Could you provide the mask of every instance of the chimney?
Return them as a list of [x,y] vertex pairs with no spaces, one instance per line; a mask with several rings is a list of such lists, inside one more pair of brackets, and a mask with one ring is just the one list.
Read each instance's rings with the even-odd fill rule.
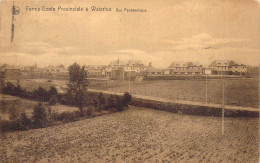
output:
[[149,67],[152,67],[152,63],[150,61],[149,63]]

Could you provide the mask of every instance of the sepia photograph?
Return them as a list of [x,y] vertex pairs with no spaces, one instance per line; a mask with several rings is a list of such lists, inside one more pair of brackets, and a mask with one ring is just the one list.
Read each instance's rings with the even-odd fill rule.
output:
[[0,0],[0,163],[60,162],[115,163],[259,163],[259,144],[260,140],[259,129],[259,107],[260,25],[260,0],[105,0]]

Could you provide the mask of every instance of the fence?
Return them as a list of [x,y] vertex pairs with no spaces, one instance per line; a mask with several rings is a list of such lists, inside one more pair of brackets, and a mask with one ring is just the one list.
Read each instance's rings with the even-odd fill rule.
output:
[[[197,96],[193,95],[185,95],[181,93],[165,92],[164,90],[155,90],[157,91],[149,90],[150,91],[146,90],[147,91],[141,90],[133,89],[129,92],[133,95],[140,95],[150,97],[155,97],[173,100],[189,101],[194,102],[201,102],[207,104],[222,104],[222,100],[221,96],[215,97],[214,97],[209,96],[206,101],[206,95],[204,98],[202,97]],[[259,100],[251,98],[251,96],[250,96],[247,98],[242,100],[234,99],[232,99],[232,97],[225,96],[227,97],[224,100],[225,105],[242,106],[249,107],[253,107],[258,108],[259,106]],[[108,88],[104,89],[97,89],[111,92],[120,93],[128,92],[129,91],[127,88],[123,89],[117,88]]]

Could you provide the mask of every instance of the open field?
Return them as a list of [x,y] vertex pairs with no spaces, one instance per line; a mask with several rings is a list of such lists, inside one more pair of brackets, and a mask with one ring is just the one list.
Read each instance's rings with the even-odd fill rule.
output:
[[[189,101],[202,102],[206,102],[206,80],[159,80],[157,81],[145,81],[139,82],[131,81],[130,86],[130,90],[131,94],[136,94],[148,96],[164,98],[169,99],[175,99]],[[225,104],[229,105],[244,106],[259,108],[259,80],[256,78],[240,78],[238,79],[226,79],[224,89],[225,87]],[[46,79],[25,79],[20,81],[21,86],[31,91],[31,90],[36,89],[40,86],[48,90],[53,84],[61,93],[66,87],[66,80],[51,80],[51,82]],[[114,92],[122,92],[129,91],[129,81],[92,81],[88,87],[92,89],[97,89],[109,91]],[[207,102],[215,104],[221,104],[222,100],[222,81],[219,79],[212,79],[207,81]]]
[[[3,119],[8,120],[9,118],[8,109],[13,106],[21,112],[25,112],[30,118],[32,116],[33,108],[39,103],[36,101],[28,100],[13,96],[6,95],[0,94],[0,118]],[[51,107],[52,111],[59,113],[65,112],[69,112],[78,111],[78,108],[76,107],[69,106],[57,104],[58,105],[52,106]]]
[[[27,91],[32,91],[36,89],[38,89],[39,86],[43,87],[43,88],[48,90],[51,86],[62,87],[66,87],[66,84],[67,80],[58,80],[42,79],[23,79],[19,80],[19,82],[22,88],[26,88]],[[18,82],[15,80],[6,80],[11,82],[15,84]]]
[[[149,81],[135,82],[131,81],[130,88],[131,94],[137,94],[141,95],[157,97],[169,99],[175,99],[189,101],[202,102],[206,102],[206,80],[161,80],[159,81]],[[240,79],[226,79],[224,87],[225,91],[225,104],[229,105],[246,106],[259,108],[259,87],[257,79],[242,78]],[[207,80],[207,99],[208,103],[221,104],[222,100],[222,81],[218,79],[213,79],[211,80]],[[90,88],[106,90],[114,92],[122,92],[129,91],[129,82],[125,81],[112,81],[107,83],[103,82],[95,83],[90,84]]]
[[179,115],[150,109],[132,107],[125,111],[70,123],[52,127],[21,132],[7,133],[6,138],[0,140],[0,162],[33,162],[37,161],[42,162],[110,162],[209,162],[238,162],[257,163],[259,158],[258,146],[259,138],[259,122],[257,118],[225,118],[225,135],[221,136],[221,118],[183,115]]

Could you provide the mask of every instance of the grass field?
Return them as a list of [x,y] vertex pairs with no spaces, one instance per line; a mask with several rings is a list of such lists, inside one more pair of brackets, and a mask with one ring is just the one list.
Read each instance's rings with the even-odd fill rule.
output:
[[[140,94],[142,95],[159,97],[169,99],[177,99],[191,101],[206,102],[206,80],[161,80],[159,81],[130,82],[130,88],[131,94]],[[259,89],[258,80],[256,79],[240,78],[242,79],[226,79],[224,84],[225,94],[225,104],[230,105],[247,106],[259,108]],[[222,81],[217,79],[207,81],[207,98],[208,103],[221,104],[222,100]],[[107,84],[103,82],[90,84],[90,88],[107,90],[117,92],[122,92],[129,91],[129,82],[125,81],[115,82],[117,81],[112,81]]]
[[259,158],[258,145],[259,140],[258,119],[240,118],[225,118],[225,135],[221,136],[221,118],[196,116],[180,115],[149,109],[132,107],[125,111],[70,123],[52,127],[21,132],[7,133],[6,138],[0,140],[0,162],[33,162],[37,161],[42,162],[150,162],[238,162],[257,163]]
[[[9,115],[8,110],[10,107],[14,105],[15,108],[19,110],[20,113],[24,112],[30,117],[32,116],[33,108],[39,103],[36,101],[28,100],[19,98],[19,97],[12,96],[0,94],[0,119],[8,120],[9,119]],[[69,106],[57,104],[58,105],[52,106],[51,107],[52,111],[57,112],[55,113],[69,112],[78,111],[78,108],[76,107]],[[5,105],[1,103],[4,102],[5,104]]]
[[[157,81],[145,81],[139,82],[131,81],[130,85],[130,89],[132,94],[139,94],[149,96],[154,96],[169,99],[177,99],[191,101],[206,102],[206,80],[159,80]],[[258,108],[259,106],[259,80],[255,78],[241,78],[237,79],[226,79],[224,87],[225,89],[225,104],[230,105],[244,106],[248,106]],[[40,86],[48,90],[53,84],[59,90],[63,90],[66,86],[66,80],[52,80],[51,82],[46,79],[25,79],[20,81],[21,86],[31,91],[31,90],[36,89]],[[94,81],[89,83],[89,88],[96,89],[106,90],[116,92],[122,92],[129,91],[129,82],[125,81]],[[222,100],[222,81],[218,79],[207,80],[207,98],[208,103],[221,104]]]

